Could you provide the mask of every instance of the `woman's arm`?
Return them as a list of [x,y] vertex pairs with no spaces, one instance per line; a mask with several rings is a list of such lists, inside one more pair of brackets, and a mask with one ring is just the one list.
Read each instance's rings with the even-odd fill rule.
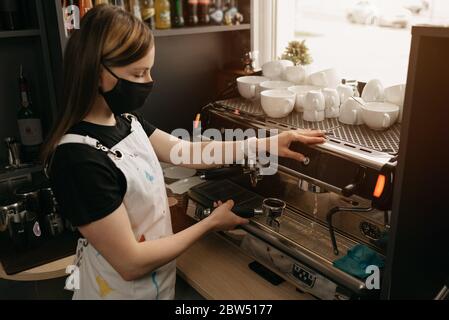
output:
[[[243,141],[226,141],[196,142],[191,142],[179,139],[160,130],[156,130],[150,138],[150,140],[160,161],[196,169],[208,169],[218,167],[227,164],[233,164],[243,160],[242,148],[245,148]],[[291,158],[300,161],[304,160],[304,155],[290,150],[290,147],[293,142],[299,142],[308,145],[320,144],[325,142],[324,132],[320,131],[296,130],[292,130],[283,132],[276,136],[260,139],[255,139],[254,143],[255,147],[254,153],[275,150],[277,156]],[[206,149],[205,154],[215,158],[215,151],[220,150],[219,163],[207,163],[202,155]],[[277,147],[272,145],[277,143]]]
[[134,236],[125,206],[123,204],[114,212],[103,219],[79,228],[80,232],[89,242],[111,265],[121,276],[124,280],[129,281],[138,279],[174,260],[195,242],[209,232],[221,230],[233,230],[236,226],[248,223],[248,220],[240,218],[231,212],[234,203],[231,200],[215,210],[212,215],[191,227],[177,234],[161,239],[139,243]]

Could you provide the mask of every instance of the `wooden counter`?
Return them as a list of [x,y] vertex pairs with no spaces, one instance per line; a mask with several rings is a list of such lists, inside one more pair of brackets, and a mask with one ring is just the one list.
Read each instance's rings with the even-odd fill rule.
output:
[[[243,254],[240,250],[217,235],[211,234],[198,242],[185,253],[177,259],[178,273],[185,281],[207,299],[214,300],[290,300],[295,299],[306,300],[313,299],[308,295],[297,292],[293,286],[286,282],[278,286],[274,286],[256,274],[248,268],[248,264],[254,260]],[[11,276],[7,276],[0,264],[0,278],[18,281],[31,281],[44,280],[67,276],[65,272],[66,267],[72,263],[74,257],[72,256]]]
[[274,286],[249,269],[248,264],[252,262],[253,260],[227,241],[215,234],[211,234],[191,247],[184,255],[177,259],[178,273],[182,278],[200,294],[207,299],[212,300],[309,300],[314,298],[309,295],[297,292],[295,288],[290,283],[285,282],[278,286]]
[[32,269],[13,275],[7,275],[0,262],[0,279],[10,280],[17,281],[37,281],[53,279],[67,276],[66,272],[66,267],[72,264],[74,260],[74,255],[66,258],[55,261]]

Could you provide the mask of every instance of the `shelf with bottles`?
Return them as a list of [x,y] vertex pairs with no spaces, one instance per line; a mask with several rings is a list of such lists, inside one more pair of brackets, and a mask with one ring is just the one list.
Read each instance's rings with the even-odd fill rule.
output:
[[[250,30],[250,0],[135,0],[61,0],[63,16],[61,19],[72,22],[65,31],[66,39],[70,36],[71,32],[79,27],[81,18],[90,9],[101,4],[106,4],[118,6],[132,13],[137,17],[147,23],[154,33],[156,37],[186,35],[219,32]],[[75,14],[79,11],[79,15]]]
[[251,26],[250,24],[242,24],[240,25],[235,25],[227,26],[223,25],[219,26],[211,26],[213,25],[208,26],[188,27],[168,29],[164,30],[153,30],[154,37],[162,37],[175,36],[190,35],[207,33],[222,32],[226,32],[246,30],[250,30]]
[[[165,36],[184,35],[205,33],[231,31],[246,30],[250,30],[250,16],[248,8],[249,1],[241,0],[244,5],[239,6],[237,0],[162,0],[158,1],[148,0],[141,0],[141,18],[153,29],[155,36]],[[143,8],[147,7],[150,3],[154,3],[154,13],[148,14]]]

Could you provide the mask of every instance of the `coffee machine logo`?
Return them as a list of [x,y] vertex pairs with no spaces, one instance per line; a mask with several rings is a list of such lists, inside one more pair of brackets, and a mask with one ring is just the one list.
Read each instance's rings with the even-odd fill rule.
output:
[[70,5],[68,6],[63,8],[63,12],[64,22],[66,30],[71,31],[75,29],[80,29],[80,10],[78,6],[74,5]]

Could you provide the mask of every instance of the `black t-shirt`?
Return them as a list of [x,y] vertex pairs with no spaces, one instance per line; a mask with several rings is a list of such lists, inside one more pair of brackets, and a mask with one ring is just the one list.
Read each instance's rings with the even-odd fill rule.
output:
[[[50,179],[55,196],[59,204],[61,215],[68,220],[76,227],[82,226],[101,219],[112,213],[122,204],[127,188],[126,176],[116,166],[106,153],[87,145],[79,144],[65,144],[58,147],[55,152],[50,169]],[[72,127],[67,133],[88,136],[97,140],[110,149],[130,134],[131,125],[129,121],[123,117],[117,117],[117,124],[113,126],[104,126],[86,122],[81,122]],[[137,114],[137,118],[142,125],[149,138],[157,129]]]

